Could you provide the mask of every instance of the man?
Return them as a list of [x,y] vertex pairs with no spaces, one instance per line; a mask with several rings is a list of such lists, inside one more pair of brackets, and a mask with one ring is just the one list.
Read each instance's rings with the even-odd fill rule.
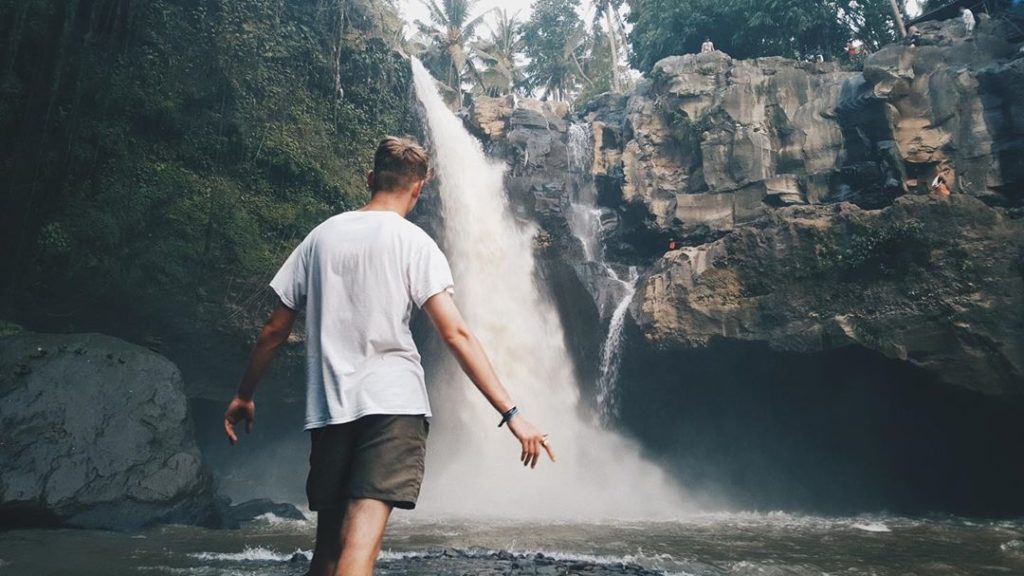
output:
[[288,258],[270,284],[280,300],[256,342],[240,386],[225,415],[224,427],[231,444],[238,442],[234,426],[243,420],[251,432],[254,414],[253,394],[277,347],[287,340],[300,309],[306,311],[307,402],[305,427],[311,434],[310,469],[306,485],[310,508],[317,512],[317,535],[310,573],[314,576],[371,576],[388,519],[394,507],[413,509],[420,491],[430,411],[420,359],[408,325],[413,305],[424,310],[470,379],[502,416],[499,425],[505,424],[520,442],[522,464],[535,467],[543,447],[553,462],[555,457],[548,439],[521,416],[492,368],[482,346],[464,322],[452,298],[453,280],[446,258],[428,234],[404,218],[416,204],[429,173],[427,152],[411,141],[388,136],[379,144],[368,180],[373,197],[362,209],[333,216],[314,228]]
[[968,37],[972,35],[976,22],[973,12],[968,7],[961,7],[960,11],[966,34]]
[[702,43],[701,48],[701,53],[709,53],[715,51],[715,47],[710,38],[706,38],[704,42]]

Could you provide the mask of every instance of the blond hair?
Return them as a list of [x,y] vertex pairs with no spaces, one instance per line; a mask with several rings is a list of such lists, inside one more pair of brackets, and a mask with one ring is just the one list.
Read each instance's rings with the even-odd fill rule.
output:
[[411,139],[388,136],[380,141],[374,157],[373,180],[373,192],[403,189],[417,181],[429,179],[430,174],[429,155],[421,146]]

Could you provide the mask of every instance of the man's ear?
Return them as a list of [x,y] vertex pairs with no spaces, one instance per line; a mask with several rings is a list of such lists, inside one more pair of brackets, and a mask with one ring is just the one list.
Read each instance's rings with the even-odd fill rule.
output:
[[367,173],[367,183],[369,190],[373,191],[374,187],[374,173],[372,170]]
[[414,186],[412,194],[413,199],[418,199],[421,194],[423,186],[425,185],[425,180],[419,180]]

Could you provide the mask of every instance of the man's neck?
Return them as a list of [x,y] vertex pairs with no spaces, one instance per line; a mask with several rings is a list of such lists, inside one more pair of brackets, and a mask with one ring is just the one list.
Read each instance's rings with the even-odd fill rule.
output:
[[372,197],[368,203],[358,210],[363,211],[390,211],[396,213],[404,218],[408,213],[408,209],[409,199],[403,195],[387,193],[378,193]]

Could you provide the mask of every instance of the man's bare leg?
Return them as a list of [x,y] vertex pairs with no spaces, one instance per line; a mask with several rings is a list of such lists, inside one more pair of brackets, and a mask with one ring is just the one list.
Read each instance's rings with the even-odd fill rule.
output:
[[372,576],[375,562],[379,553],[385,528],[393,507],[390,503],[370,498],[355,498],[349,500],[342,523],[340,534],[340,556],[333,576]]
[[329,511],[319,511],[317,515],[317,527],[315,545],[308,576],[334,576],[341,553],[341,528],[344,516],[344,507],[337,510]]

